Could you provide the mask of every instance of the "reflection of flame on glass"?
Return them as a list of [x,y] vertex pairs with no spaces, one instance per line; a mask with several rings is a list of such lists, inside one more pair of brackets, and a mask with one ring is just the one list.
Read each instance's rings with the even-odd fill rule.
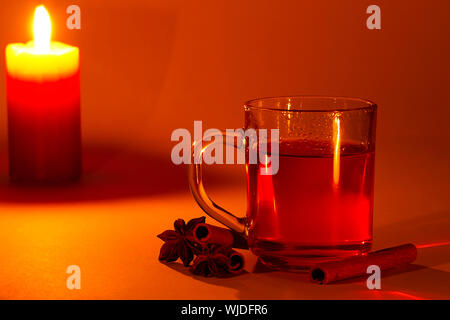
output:
[[[270,173],[272,173],[271,163],[269,161],[269,156],[266,154],[264,158],[261,158],[260,162],[261,174],[258,175],[257,190],[258,207],[258,211],[259,219],[270,222],[266,227],[265,223],[259,224],[259,228],[263,228],[267,234],[269,234],[273,237],[280,237],[280,230],[279,219],[275,194],[274,187],[274,176]],[[266,229],[268,225],[271,229]]]
[[333,128],[334,146],[335,146],[334,151],[333,172],[333,178],[334,186],[337,187],[339,183],[340,175],[340,148],[341,144],[340,121],[339,116],[340,115],[336,114],[334,120]]
[[292,103],[291,105],[291,100],[292,99],[288,98],[287,109],[286,115],[287,119],[288,133],[291,134],[292,132],[292,127],[291,129],[292,123],[291,125],[291,120],[293,117],[293,113],[291,111]]
[[269,201],[272,202],[274,212],[276,212],[276,205],[275,194],[273,186],[273,177],[272,172],[271,165],[269,161],[269,157],[266,153],[265,158],[263,163],[264,167],[265,175],[261,175],[260,178],[264,180],[264,189],[260,190],[261,194],[260,193],[261,198]]
[[266,175],[270,175],[269,170],[269,166],[268,155],[265,155],[265,173]]

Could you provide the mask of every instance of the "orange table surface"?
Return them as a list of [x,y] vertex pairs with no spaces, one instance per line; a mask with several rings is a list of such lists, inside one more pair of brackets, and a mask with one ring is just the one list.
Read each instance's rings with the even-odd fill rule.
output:
[[[203,215],[187,190],[172,193],[143,197],[76,202],[33,203],[5,202],[1,203],[0,224],[0,298],[7,299],[427,299],[450,298],[450,244],[446,243],[450,226],[450,216],[446,214],[409,216],[399,219],[382,216],[379,211],[375,220],[375,249],[406,242],[413,237],[418,245],[430,244],[419,249],[419,256],[415,264],[397,271],[382,274],[382,290],[367,290],[364,279],[323,286],[309,282],[307,275],[281,272],[270,272],[259,267],[255,256],[243,249],[246,260],[246,273],[229,279],[207,278],[193,276],[179,263],[162,264],[157,259],[162,241],[155,236],[162,231],[172,227],[172,222],[179,217],[187,219]],[[215,196],[234,210],[244,209],[242,196],[237,188],[225,187],[212,190]],[[66,289],[66,267],[75,264],[81,267],[81,290],[70,290]]]
[[[450,218],[448,157],[432,158],[427,153],[405,148],[404,152],[392,157],[388,151],[378,151],[378,170],[375,187],[374,250],[409,242],[419,245],[418,258],[414,264],[402,269],[382,273],[380,290],[368,290],[363,279],[322,286],[310,282],[307,275],[282,272],[270,272],[260,267],[255,256],[242,249],[246,259],[246,273],[227,279],[195,277],[178,262],[164,265],[157,260],[162,241],[155,236],[173,225],[173,221],[180,217],[186,220],[204,215],[188,190],[185,167],[170,165],[170,158],[98,149],[84,151],[84,178],[77,184],[64,187],[19,187],[8,184],[6,153],[0,156],[0,299],[450,299]],[[212,180],[206,180],[206,187],[215,201],[238,215],[245,212],[245,184],[224,183],[224,176],[218,178],[219,184],[214,184]],[[78,265],[81,269],[81,290],[69,290],[66,286],[68,265]],[[205,177],[223,169],[206,168]],[[207,222],[214,223],[210,217]]]

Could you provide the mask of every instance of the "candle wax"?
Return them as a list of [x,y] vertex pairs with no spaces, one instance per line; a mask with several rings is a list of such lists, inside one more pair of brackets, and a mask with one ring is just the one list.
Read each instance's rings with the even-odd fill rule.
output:
[[53,182],[74,180],[80,177],[81,171],[80,85],[79,58],[78,48],[57,42],[51,42],[49,50],[37,50],[32,41],[25,44],[9,44],[6,49],[8,124],[8,132],[10,175],[13,181],[32,181]]

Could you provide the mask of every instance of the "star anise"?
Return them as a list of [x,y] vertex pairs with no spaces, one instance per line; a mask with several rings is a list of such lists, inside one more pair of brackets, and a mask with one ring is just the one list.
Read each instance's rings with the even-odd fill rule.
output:
[[212,245],[205,246],[200,254],[198,254],[193,263],[190,269],[191,272],[197,275],[201,275],[206,277],[211,276],[223,277],[229,274],[228,269],[227,263],[228,259],[228,254],[232,248],[225,247],[218,245],[210,244]]
[[193,230],[197,224],[205,222],[205,217],[201,217],[190,220],[187,225],[183,219],[177,219],[174,223],[174,230],[167,230],[157,236],[165,242],[161,248],[159,258],[159,260],[169,262],[176,261],[179,257],[182,261],[184,266],[188,266],[193,259],[195,254],[201,253],[201,246],[194,241],[193,236]]

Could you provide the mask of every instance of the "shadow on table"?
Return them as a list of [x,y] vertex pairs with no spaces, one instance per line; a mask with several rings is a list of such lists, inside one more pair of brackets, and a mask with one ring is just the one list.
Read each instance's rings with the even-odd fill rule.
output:
[[251,272],[228,279],[208,278],[194,276],[180,264],[167,264],[167,266],[179,272],[209,284],[231,288],[237,290],[237,299],[292,299],[296,298],[327,299],[450,299],[450,273],[439,266],[446,266],[450,261],[450,243],[448,238],[448,229],[450,225],[450,216],[446,213],[436,213],[384,226],[376,229],[376,250],[408,242],[412,242],[418,246],[418,257],[416,263],[389,270],[382,271],[382,290],[368,290],[366,286],[367,276],[344,280],[328,285],[319,285],[311,282],[308,273],[290,273],[273,271],[258,261],[250,268]]
[[311,282],[307,273],[266,272],[258,273],[246,273],[228,278],[201,277],[191,274],[189,270],[180,263],[165,263],[166,266],[184,275],[208,284],[237,290],[236,298],[241,299],[446,299],[450,298],[450,293],[448,289],[450,285],[450,273],[418,265],[411,265],[401,269],[386,271],[382,273],[382,290],[368,290],[366,286],[367,278],[361,277],[339,282],[329,285],[319,285]]
[[[410,265],[401,266],[397,268],[382,271],[381,276],[382,274],[382,279],[386,279],[390,277],[420,270],[428,268],[425,266],[413,264],[408,264]],[[326,285],[339,285],[355,283],[366,283],[367,277],[368,279],[369,274],[361,276],[343,280],[328,284]]]
[[[215,277],[209,277],[199,276],[194,274],[190,272],[189,267],[185,267],[182,263],[175,262],[161,262],[161,263],[174,270],[185,275],[198,280],[206,282],[209,282],[208,280],[214,280],[230,279],[242,276],[249,273],[245,270],[239,274],[232,274],[222,277],[219,278]],[[210,282],[211,283],[215,282],[213,281],[214,282]]]
[[[400,267],[382,271],[382,275],[383,279],[391,277],[397,275],[415,271],[427,268],[426,266],[414,264],[408,264]],[[329,285],[335,285],[355,283],[364,283],[367,279],[368,275],[361,276],[343,280],[328,284]],[[274,271],[266,266],[258,260],[253,269],[252,273],[273,273]],[[308,281],[309,279],[309,272],[308,274]]]
[[164,158],[159,155],[145,154],[116,149],[98,148],[86,148],[83,152],[83,176],[81,180],[73,184],[61,185],[15,185],[10,183],[8,178],[6,154],[2,154],[0,162],[0,201],[15,203],[36,203],[69,202],[104,200],[134,197],[142,197],[189,190],[186,175],[186,166],[177,166],[172,163],[170,157]]
[[253,256],[246,252],[245,254],[248,261],[254,260],[246,269],[251,272],[227,279],[213,278],[206,278],[192,275],[188,269],[177,263],[171,263],[165,264],[170,268],[184,275],[210,285],[219,286],[236,290],[236,298],[243,299],[450,299],[450,274],[447,265],[450,261],[450,246],[448,230],[450,226],[450,215],[446,212],[438,212],[409,218],[405,221],[400,221],[375,227],[375,250],[410,242],[418,245],[418,258],[415,263],[394,269],[382,271],[381,278],[382,290],[368,290],[366,283],[368,276],[350,279],[327,285],[319,285],[311,282],[308,273],[291,273],[272,271],[257,260],[256,264]]
[[450,237],[449,233],[450,225],[450,211],[442,211],[440,212],[432,212],[410,218],[406,221],[401,221],[377,227],[375,225],[374,232],[375,236],[374,238],[375,250],[405,243],[412,243],[416,245],[418,249],[418,254],[416,263],[420,265],[425,265],[429,267],[449,263],[450,261]]

